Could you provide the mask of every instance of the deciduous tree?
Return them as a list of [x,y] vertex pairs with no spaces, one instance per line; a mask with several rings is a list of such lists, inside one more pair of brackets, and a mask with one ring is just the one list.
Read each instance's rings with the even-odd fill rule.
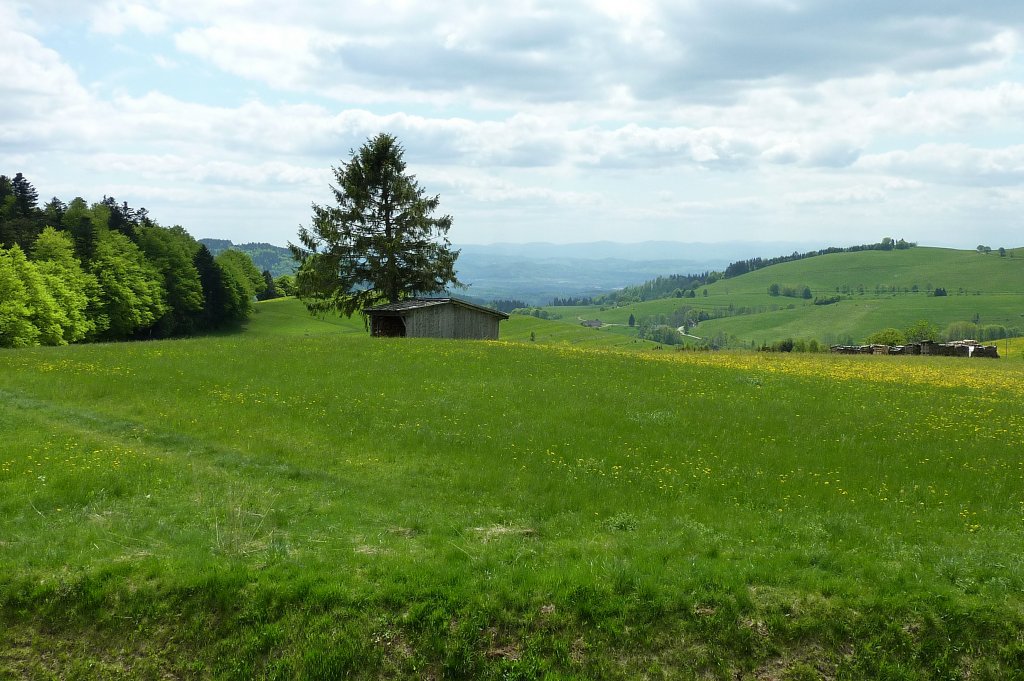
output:
[[905,331],[906,342],[917,342],[925,340],[935,340],[939,338],[939,328],[934,324],[926,320],[918,320]]
[[215,259],[216,263],[221,269],[227,295],[227,303],[228,317],[234,319],[244,319],[251,312],[253,299],[263,288],[265,284],[263,277],[248,255],[235,249],[228,249],[217,255]]
[[901,345],[905,343],[906,339],[903,332],[898,329],[892,328],[886,328],[869,335],[866,340],[867,344],[890,345]]
[[19,246],[15,245],[8,249],[0,249],[0,347],[22,347],[40,344],[55,345],[64,343],[62,329],[59,323],[60,309],[47,287],[44,279],[34,264],[29,261]]
[[53,227],[46,227],[36,240],[32,255],[37,268],[59,308],[58,322],[62,329],[63,342],[71,343],[84,339],[95,330],[95,323],[88,315],[90,300],[98,295],[98,282],[93,275],[84,271],[74,252],[74,245],[69,234],[56,231]]
[[119,340],[128,338],[153,325],[166,311],[166,296],[161,275],[134,243],[121,233],[102,229],[99,235],[95,254],[90,264],[90,269],[99,282],[98,313],[96,317],[98,337],[105,340]]
[[204,304],[203,291],[199,273],[193,261],[194,255],[200,245],[180,226],[165,228],[151,223],[134,227],[133,231],[139,247],[161,275],[166,293],[167,310],[155,323],[155,334],[159,336],[186,335],[195,331],[197,318],[201,312]]

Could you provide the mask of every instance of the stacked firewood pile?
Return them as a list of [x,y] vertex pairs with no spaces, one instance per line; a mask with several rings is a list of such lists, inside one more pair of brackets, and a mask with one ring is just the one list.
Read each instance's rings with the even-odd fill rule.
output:
[[925,341],[892,346],[875,344],[871,345],[833,345],[830,349],[832,353],[841,354],[930,355],[941,356],[999,358],[997,347],[993,345],[983,345],[976,340],[966,339],[944,343],[936,343],[932,341]]

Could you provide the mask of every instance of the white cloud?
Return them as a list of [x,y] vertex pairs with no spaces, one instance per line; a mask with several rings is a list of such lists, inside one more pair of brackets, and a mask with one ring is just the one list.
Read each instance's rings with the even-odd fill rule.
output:
[[123,0],[111,0],[93,8],[90,27],[93,32],[110,35],[119,35],[127,31],[136,30],[146,34],[154,34],[164,31],[168,25],[168,17],[162,12],[152,8],[141,2],[127,2]]
[[[123,191],[131,204],[149,200],[156,219],[183,222],[186,216],[204,236],[230,220],[217,197],[232,197],[267,209],[262,219],[245,212],[245,223],[278,244],[292,237],[312,201],[326,201],[330,169],[376,132],[390,131],[404,143],[411,170],[456,213],[456,226],[492,230],[514,224],[532,239],[576,228],[579,241],[594,229],[639,239],[700,226],[717,237],[791,229],[785,236],[832,225],[840,236],[871,218],[872,224],[944,225],[985,206],[993,229],[1017,229],[1008,198],[1024,184],[1024,86],[1020,64],[1024,12],[1013,2],[993,2],[952,12],[920,0],[899,5],[867,0],[855,7],[802,0],[707,2],[581,0],[559,4],[414,3],[400,0],[278,3],[271,0],[114,0],[95,6],[38,0],[0,6],[0,157],[29,173],[46,195],[64,190],[91,198]],[[122,65],[129,52],[139,76],[133,82],[115,79],[104,60]]]
[[55,105],[61,108],[86,100],[86,91],[78,83],[76,74],[62,59],[58,52],[45,46],[36,38],[24,30],[24,25],[10,9],[0,6],[0,66],[0,118],[8,121],[32,119],[49,112]]
[[925,144],[910,150],[900,150],[865,156],[858,163],[858,167],[870,171],[928,179],[934,182],[971,186],[1024,185],[1024,145],[1009,146],[996,149],[985,149],[959,144]]
[[881,190],[873,187],[861,186],[855,186],[844,188],[803,192],[797,192],[789,194],[784,198],[789,202],[797,204],[852,204],[875,203],[885,201],[887,195]]
[[224,71],[247,78],[263,80],[273,87],[303,89],[308,87],[308,76],[318,68],[320,61],[319,53],[341,44],[342,40],[315,29],[246,22],[237,24],[186,29],[175,36],[175,44],[180,51],[209,61]]
[[166,70],[170,70],[178,68],[179,64],[173,60],[163,55],[158,54],[153,57],[154,62],[161,68]]

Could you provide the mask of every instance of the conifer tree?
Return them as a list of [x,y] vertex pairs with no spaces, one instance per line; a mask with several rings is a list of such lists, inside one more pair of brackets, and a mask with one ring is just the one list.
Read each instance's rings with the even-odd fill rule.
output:
[[338,186],[330,188],[338,205],[328,206],[313,205],[312,225],[299,231],[300,246],[289,245],[301,264],[296,276],[297,295],[312,313],[335,312],[348,316],[378,302],[394,302],[419,294],[440,292],[450,285],[460,285],[453,267],[459,252],[452,249],[447,235],[452,223],[452,216],[433,217],[440,203],[439,196],[427,196],[413,175],[407,174],[403,149],[394,136],[382,133],[368,141],[341,166],[333,169]]

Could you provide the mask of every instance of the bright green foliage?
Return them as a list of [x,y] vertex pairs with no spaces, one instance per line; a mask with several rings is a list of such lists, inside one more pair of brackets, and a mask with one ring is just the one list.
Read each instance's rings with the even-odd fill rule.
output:
[[28,297],[26,287],[21,278],[21,271],[16,267],[14,250],[22,251],[16,246],[9,250],[0,249],[0,347],[22,347],[36,344],[40,332],[29,320],[31,312],[27,302]]
[[1007,338],[1013,338],[1021,335],[1021,330],[1017,327],[1009,327],[999,324],[979,324],[968,321],[959,321],[948,325],[941,335],[942,339],[948,341],[971,339],[982,341],[994,341]]
[[215,258],[223,268],[232,270],[238,274],[246,287],[250,297],[254,297],[259,293],[263,291],[266,285],[263,274],[256,267],[249,255],[236,249],[229,249],[224,251]]
[[203,308],[204,303],[203,290],[199,273],[193,261],[195,253],[199,248],[198,243],[181,227],[165,228],[149,225],[135,228],[139,246],[149,260],[161,274],[167,295],[167,311],[156,323],[156,332],[158,336],[187,335],[195,330],[196,320]]
[[7,250],[0,249],[0,347],[22,347],[40,344],[55,345],[65,343],[60,323],[62,314],[59,306],[46,286],[46,281],[35,265],[27,259],[20,247],[16,245]]
[[919,320],[907,328],[904,335],[907,342],[918,342],[926,340],[935,341],[939,339],[939,327],[927,320]]
[[639,324],[637,332],[637,336],[640,338],[668,345],[678,345],[683,343],[683,338],[676,326],[669,324],[669,320],[663,315],[655,315],[643,319]]
[[127,338],[150,327],[167,311],[166,298],[161,275],[134,243],[121,233],[105,230],[99,233],[95,254],[90,263],[90,269],[99,282],[99,291],[96,303],[96,334],[99,339],[117,340]]
[[876,332],[868,336],[865,341],[868,344],[893,345],[901,345],[907,341],[906,337],[903,332],[898,329],[892,328],[887,328]]
[[51,227],[46,227],[36,240],[33,251],[33,259],[48,288],[60,310],[59,323],[62,329],[63,342],[71,343],[84,339],[95,330],[96,324],[88,315],[90,299],[99,295],[98,283],[94,275],[84,271],[75,255],[73,242],[69,234],[57,231]]
[[454,268],[458,252],[451,249],[447,236],[452,223],[451,216],[432,217],[440,202],[438,196],[428,197],[413,176],[405,172],[404,151],[394,136],[382,133],[367,142],[342,167],[333,169],[338,186],[332,188],[337,206],[313,205],[312,228],[301,228],[299,234],[300,246],[289,245],[301,266],[296,276],[297,294],[312,313],[336,312],[348,316],[377,302],[393,302],[419,294],[440,292],[450,285],[459,285]]
[[286,296],[292,296],[295,292],[295,288],[294,277],[290,275],[282,275],[275,278],[275,286],[281,295]]
[[264,285],[263,277],[253,264],[249,256],[237,250],[230,249],[223,252],[214,258],[217,265],[221,269],[226,295],[226,317],[233,319],[241,319],[246,317],[252,309],[253,301],[257,293]]
[[[120,340],[177,336],[219,328],[246,318],[251,310],[253,297],[267,286],[267,281],[244,253],[233,251],[224,255],[219,266],[182,227],[163,228],[150,218],[144,208],[135,209],[108,196],[91,205],[79,196],[66,205],[56,196],[39,209],[35,188],[19,173],[13,179],[0,175],[0,249],[9,244],[20,246],[21,258],[6,252],[4,283],[4,332],[7,345],[71,343],[86,340]],[[21,264],[25,253],[32,254],[32,262]]]
[[969,339],[978,339],[978,325],[972,322],[966,321],[960,321],[949,324],[942,333],[943,339],[947,341]]

